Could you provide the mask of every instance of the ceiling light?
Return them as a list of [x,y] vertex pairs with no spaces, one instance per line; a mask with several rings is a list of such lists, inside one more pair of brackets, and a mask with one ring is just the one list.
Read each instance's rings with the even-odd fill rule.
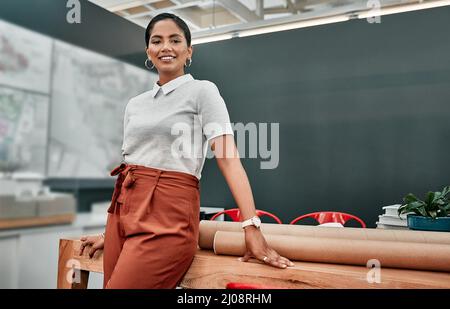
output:
[[309,27],[326,24],[348,21],[350,18],[345,15],[337,16],[307,20],[300,21],[276,25],[252,29],[242,30],[237,30],[230,33],[215,35],[206,36],[192,39],[192,43],[193,45],[217,41],[229,39],[236,37],[243,37],[261,34],[294,29],[299,28]]
[[218,41],[230,39],[236,36],[235,34],[231,33],[225,33],[227,34],[223,34],[208,36],[203,37],[195,38],[192,39],[192,45],[196,45],[205,43]]
[[349,21],[349,16],[343,15],[339,16],[328,17],[309,20],[305,20],[301,21],[277,25],[265,27],[253,29],[239,31],[239,37],[243,37],[262,34],[267,33],[282,31],[300,28],[310,27],[315,26],[333,23]]

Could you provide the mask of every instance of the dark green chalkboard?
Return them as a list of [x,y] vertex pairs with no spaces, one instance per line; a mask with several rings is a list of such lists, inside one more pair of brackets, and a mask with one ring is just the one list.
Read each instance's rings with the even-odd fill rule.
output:
[[[360,216],[370,227],[374,227],[382,206],[401,202],[402,197],[409,192],[421,195],[429,190],[437,190],[450,183],[450,121],[450,7],[416,12],[383,16],[380,24],[369,24],[364,20],[360,20],[199,45],[195,49],[191,71],[196,78],[215,81],[227,103],[232,122],[278,122],[280,126],[280,159],[278,168],[273,170],[260,170],[260,159],[245,159],[243,162],[252,185],[257,208],[273,212],[287,223],[300,214],[323,210],[345,211]],[[208,160],[203,173],[202,190],[203,203],[231,208],[236,206],[214,160]]]

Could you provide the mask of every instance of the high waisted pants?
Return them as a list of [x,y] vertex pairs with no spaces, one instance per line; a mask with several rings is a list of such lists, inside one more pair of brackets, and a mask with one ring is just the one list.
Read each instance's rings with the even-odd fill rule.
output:
[[136,165],[121,164],[111,172],[111,176],[119,175],[116,182],[106,225],[104,251],[104,288],[135,289],[162,288],[175,288],[189,268],[197,249],[199,221],[199,183],[196,177],[187,173],[167,171]]

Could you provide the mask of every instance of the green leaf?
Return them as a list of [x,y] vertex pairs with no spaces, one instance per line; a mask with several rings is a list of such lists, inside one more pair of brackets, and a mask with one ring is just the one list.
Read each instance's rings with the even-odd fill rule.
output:
[[436,203],[434,204],[439,205],[444,205],[448,204],[448,201],[447,201],[443,199],[440,199],[434,202]]
[[434,219],[437,217],[437,211],[435,210],[431,210],[428,212],[430,216]]
[[449,216],[450,214],[450,205],[448,204],[444,205],[439,205],[439,209],[441,210],[440,215],[441,216],[446,217],[444,216]]
[[405,213],[414,212],[418,213],[417,212],[416,210],[420,208],[425,209],[425,205],[424,202],[420,201],[416,201],[408,204],[403,205],[400,207],[399,208],[399,215]]
[[417,209],[413,209],[413,211],[416,215],[421,216],[423,216],[421,212]]
[[416,214],[421,216],[434,218],[439,217],[444,217],[450,215],[450,202],[446,195],[450,193],[450,185],[443,188],[442,192],[437,191],[435,192],[427,192],[424,201],[417,198],[414,194],[410,193],[403,198],[404,204],[399,207],[398,212],[399,217],[401,214],[413,212]]
[[435,202],[433,203],[432,203],[426,206],[426,210],[429,211],[435,211],[439,209],[438,205],[439,207],[439,204]]
[[408,208],[413,208],[424,207],[427,205],[422,201],[418,201],[410,203],[409,203],[407,207]]
[[435,192],[428,192],[426,196],[425,202],[427,205],[431,205],[435,197]]
[[419,207],[415,208],[414,207],[414,211],[416,212],[417,215],[417,212],[421,215],[425,217],[428,217],[428,213],[426,211],[424,206]]
[[401,205],[398,209],[397,212],[399,217],[401,214],[402,214],[404,209],[407,205],[408,204],[403,204],[405,205]]
[[[398,209],[398,215],[399,215],[408,211],[409,211],[409,210],[411,206],[411,204],[405,204],[401,205]],[[416,203],[418,202],[413,202]]]
[[412,202],[419,201],[419,200],[414,194],[410,193],[406,195],[403,200],[404,200],[405,204],[411,203]]
[[442,196],[446,196],[449,192],[450,194],[450,186],[447,186],[443,188],[442,192]]
[[446,207],[439,206],[439,210],[438,215],[440,217],[444,217],[448,216],[448,213],[446,209],[444,208]]
[[436,202],[434,201],[438,200],[442,198],[442,193],[440,192],[434,192],[434,197],[432,202]]
[[408,204],[403,208],[402,213],[414,212],[415,213],[418,215],[427,217],[429,216],[426,210],[425,209],[425,204],[422,202],[413,202],[409,204]]

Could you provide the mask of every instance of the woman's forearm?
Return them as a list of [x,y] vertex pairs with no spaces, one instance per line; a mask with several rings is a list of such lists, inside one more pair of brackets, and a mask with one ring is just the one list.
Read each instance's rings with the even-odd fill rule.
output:
[[[256,213],[252,191],[247,175],[241,163],[238,151],[232,135],[223,135],[213,139],[211,143],[211,148],[216,156],[218,165],[224,177],[241,212],[241,220],[246,220],[256,215]],[[245,229],[246,254],[242,257],[242,261],[248,261],[252,256],[270,265],[281,268],[285,268],[288,266],[294,266],[294,264],[286,258],[279,255],[276,251],[269,247],[260,229],[252,225],[248,225]]]
[[[254,200],[250,184],[246,172],[242,165],[232,135],[220,136],[218,141],[217,139],[213,149],[215,153],[218,166],[221,171],[240,210],[241,214],[241,219],[244,220],[248,219],[256,215]],[[228,155],[225,155],[225,147],[228,148]],[[222,146],[226,144],[226,147]]]

